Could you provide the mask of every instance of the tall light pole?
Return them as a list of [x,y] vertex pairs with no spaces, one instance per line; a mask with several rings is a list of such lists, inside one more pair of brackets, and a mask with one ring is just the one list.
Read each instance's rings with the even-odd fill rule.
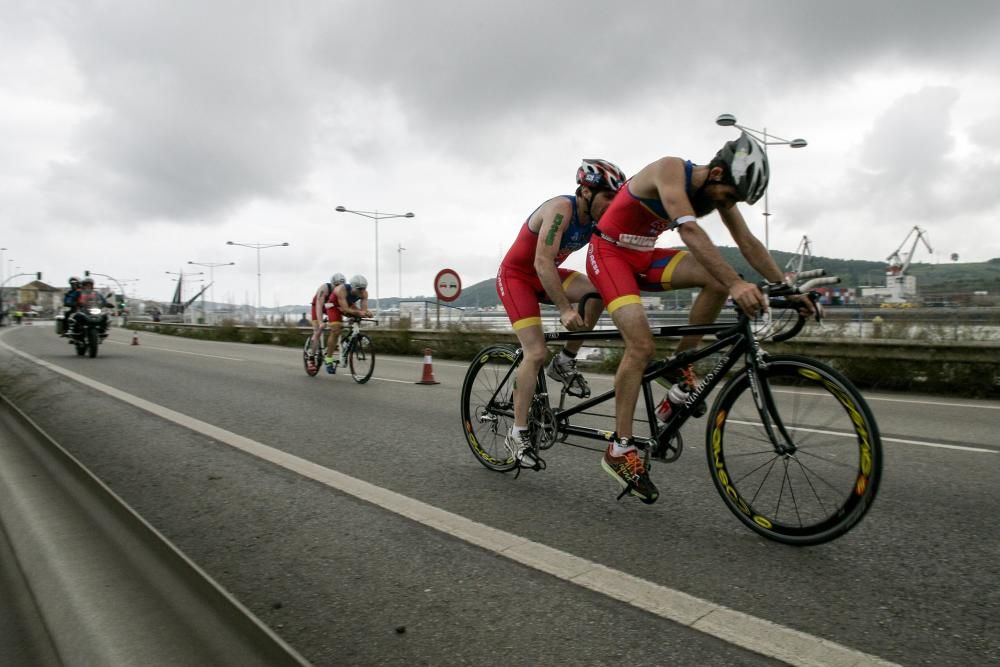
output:
[[255,321],[259,316],[259,312],[262,306],[261,299],[261,266],[260,253],[261,249],[276,247],[284,247],[289,246],[289,242],[273,243],[243,243],[227,241],[227,245],[241,246],[256,249],[257,253],[257,279],[258,285],[257,306],[255,314]]
[[406,250],[399,242],[398,244],[397,252],[398,254],[398,269],[399,291],[399,295],[401,301],[402,299],[402,257],[402,252]]
[[380,213],[377,211],[363,211],[347,209],[343,206],[336,206],[335,211],[345,213],[351,213],[374,220],[375,224],[375,309],[377,313],[379,309],[379,257],[378,224],[379,220],[398,218],[411,218],[415,217],[415,213],[409,212],[402,214],[392,214]]
[[[235,265],[235,262],[200,262],[188,261],[188,265],[195,265],[205,267],[210,269],[210,285],[209,287],[211,296],[210,298],[213,303],[213,312],[214,314],[216,305],[214,297],[214,268]],[[203,312],[204,310],[204,298],[203,300]]]
[[[762,144],[766,155],[768,145],[787,145],[793,148],[801,148],[807,146],[807,140],[800,138],[787,140],[768,133],[767,129],[757,130],[738,124],[736,117],[730,114],[720,114],[716,119],[716,124],[727,127],[734,126],[747,133]],[[768,198],[769,187],[764,194],[765,242],[765,247],[769,252],[769,220],[770,216]]]

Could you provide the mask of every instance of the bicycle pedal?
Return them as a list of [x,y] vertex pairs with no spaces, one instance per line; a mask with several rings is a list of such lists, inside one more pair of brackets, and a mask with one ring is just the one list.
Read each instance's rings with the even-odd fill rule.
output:
[[522,470],[543,471],[546,467],[546,463],[541,457],[534,453],[527,455],[531,462],[529,466],[525,458],[515,459],[517,465],[518,473]]

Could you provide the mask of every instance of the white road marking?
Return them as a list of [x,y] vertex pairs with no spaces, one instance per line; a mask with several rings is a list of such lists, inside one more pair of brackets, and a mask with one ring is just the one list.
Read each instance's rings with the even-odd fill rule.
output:
[[494,528],[325,467],[114,388],[32,356],[0,342],[0,346],[30,361],[133,406],[344,493],[349,494],[389,511],[532,568],[743,648],[790,664],[803,666],[852,665],[890,666],[895,664],[872,655],[654,583],[505,531]]
[[[245,358],[238,358],[186,351],[169,348],[145,345],[142,345],[142,347],[155,350],[164,351],[195,356],[236,361],[247,361]],[[104,342],[128,346],[131,344],[108,339]]]

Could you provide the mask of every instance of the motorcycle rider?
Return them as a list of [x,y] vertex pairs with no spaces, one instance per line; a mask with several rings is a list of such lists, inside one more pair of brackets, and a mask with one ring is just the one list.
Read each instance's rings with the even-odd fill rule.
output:
[[102,308],[98,332],[102,338],[107,337],[108,317],[103,309],[110,306],[104,296],[95,290],[93,278],[87,276],[82,280],[74,302],[75,310],[72,315],[73,327],[72,333],[83,331],[86,319],[86,315],[82,311],[89,308]]
[[66,336],[70,327],[72,313],[76,312],[76,301],[79,294],[80,280],[75,276],[71,276],[68,280],[69,288],[64,295],[62,311],[63,317],[59,322],[58,334],[63,337]]

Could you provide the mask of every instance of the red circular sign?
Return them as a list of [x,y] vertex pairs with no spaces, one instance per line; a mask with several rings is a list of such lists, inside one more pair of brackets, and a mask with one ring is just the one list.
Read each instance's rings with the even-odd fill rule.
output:
[[441,301],[448,302],[455,301],[459,296],[461,292],[461,281],[457,273],[450,269],[442,269],[436,276],[434,282],[435,294]]

